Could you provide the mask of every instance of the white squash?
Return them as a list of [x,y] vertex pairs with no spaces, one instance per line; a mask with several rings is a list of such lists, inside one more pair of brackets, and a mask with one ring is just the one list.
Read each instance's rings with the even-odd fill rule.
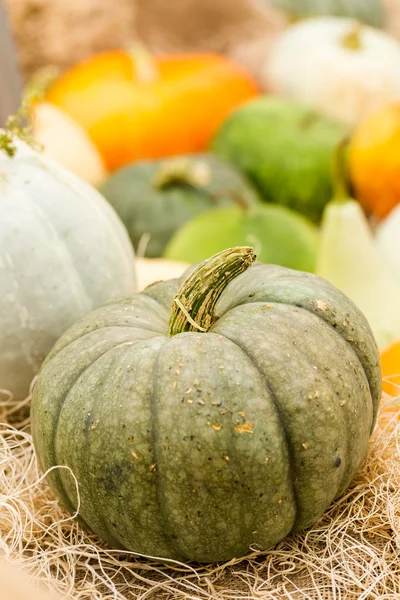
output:
[[186,263],[167,259],[161,259],[137,258],[136,263],[138,287],[139,292],[149,285],[159,281],[176,278],[179,278],[190,265]]
[[96,190],[59,165],[21,142],[16,141],[16,155],[10,158],[4,150],[0,150],[0,387],[11,391],[17,399],[27,396],[30,382],[39,369],[42,361],[60,335],[75,321],[94,308],[120,296],[127,295],[135,291],[134,254],[127,232],[112,208]]
[[350,199],[331,201],[325,208],[321,226],[319,251],[316,272],[346,294],[363,311],[369,322],[378,344],[381,349],[394,340],[400,338],[400,283],[393,278],[380,256],[376,241],[363,211],[358,202]]
[[382,260],[388,267],[395,278],[400,282],[400,205],[397,205],[389,214],[387,217],[378,224],[375,234],[378,247]]
[[264,70],[264,77],[276,93],[307,103],[322,113],[348,125],[353,126],[372,112],[392,101],[400,99],[400,43],[389,35],[376,29],[360,24],[349,18],[327,17],[316,17],[298,23],[288,28],[275,42]]
[[96,186],[101,184],[107,178],[107,172],[99,152],[84,129],[62,109],[46,102],[41,102],[34,106],[32,125],[34,139],[42,146],[44,155],[54,159],[86,181]]

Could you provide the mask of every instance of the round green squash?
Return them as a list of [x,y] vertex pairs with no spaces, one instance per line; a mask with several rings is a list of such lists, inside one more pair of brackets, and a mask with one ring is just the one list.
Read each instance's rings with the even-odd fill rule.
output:
[[255,185],[264,200],[288,206],[316,221],[320,219],[323,208],[332,196],[332,162],[336,147],[346,134],[346,128],[301,104],[280,98],[265,96],[249,103],[235,111],[225,122],[217,133],[212,143],[212,148],[215,153],[237,165]]
[[201,562],[224,561],[247,553],[251,547],[267,549],[293,531],[313,526],[333,500],[346,490],[366,453],[381,393],[381,378],[377,348],[365,317],[348,298],[321,277],[276,266],[258,264],[250,266],[254,259],[251,247],[229,249],[200,264],[181,285],[179,279],[157,283],[131,298],[102,307],[84,318],[61,337],[46,360],[34,388],[32,402],[32,432],[39,463],[44,471],[56,465],[68,467],[51,470],[47,476],[53,491],[72,514],[79,509],[79,520],[112,546],[158,557]]
[[136,250],[143,243],[145,257],[161,257],[167,243],[176,230],[192,217],[214,206],[236,204],[248,207],[256,203],[259,199],[255,190],[247,179],[238,169],[221,158],[208,154],[196,154],[160,160],[139,161],[121,169],[99,189],[115,209],[126,226]]
[[292,19],[298,19],[322,15],[326,15],[355,18],[361,22],[376,27],[383,28],[385,24],[385,11],[384,6],[381,0],[267,0],[275,7],[285,12],[288,17]]
[[134,254],[127,232],[115,212],[97,191],[55,162],[21,142],[7,143],[7,132],[0,132],[1,141],[6,149],[0,149],[0,387],[10,391],[16,400],[23,399],[28,395],[30,383],[39,370],[44,358],[62,333],[85,314],[113,299],[135,292]]
[[228,247],[239,245],[253,245],[260,260],[265,263],[271,263],[295,269],[314,272],[316,263],[318,236],[315,225],[299,214],[283,206],[268,204],[261,204],[245,211],[240,207],[220,207],[209,210],[193,218],[177,231],[167,246],[164,255],[167,259],[196,263]]

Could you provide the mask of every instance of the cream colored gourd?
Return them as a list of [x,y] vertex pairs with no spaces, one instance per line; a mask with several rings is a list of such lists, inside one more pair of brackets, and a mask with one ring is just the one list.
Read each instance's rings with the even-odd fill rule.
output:
[[148,286],[160,281],[171,279],[180,278],[184,272],[189,266],[187,263],[160,258],[161,259],[145,258],[136,258],[137,286],[139,292],[146,288]]
[[42,102],[35,105],[33,115],[33,137],[43,148],[43,154],[54,159],[86,181],[93,185],[99,185],[106,179],[107,173],[102,159],[97,149],[83,128],[63,110],[56,106],[46,102]]
[[20,566],[16,561],[12,562],[1,558],[0,566],[1,600],[62,600],[60,596],[53,591],[52,592],[41,582],[37,579],[32,577],[26,572]]
[[15,141],[16,153],[10,157],[4,149],[0,149],[0,387],[9,390],[17,399],[26,397],[32,379],[39,369],[44,358],[60,335],[74,322],[97,306],[135,291],[134,254],[126,230],[114,211],[96,190],[59,165],[23,143]]
[[390,271],[387,264],[382,258],[377,244],[360,204],[349,197],[328,202],[323,215],[316,272],[346,294],[363,312],[367,318],[380,348],[400,337],[400,285]]
[[348,18],[328,17],[315,17],[289,27],[278,39],[274,45],[264,71],[264,77],[275,92],[297,100],[305,102],[322,113],[351,126],[356,124],[367,115],[394,100],[400,99],[400,43],[385,33]]

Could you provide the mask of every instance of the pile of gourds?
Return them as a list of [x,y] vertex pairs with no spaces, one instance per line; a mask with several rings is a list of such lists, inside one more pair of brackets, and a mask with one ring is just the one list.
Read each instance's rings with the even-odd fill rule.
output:
[[266,549],[294,531],[312,526],[335,498],[344,492],[366,454],[381,395],[381,372],[378,349],[400,337],[400,167],[400,44],[383,32],[345,17],[318,17],[291,25],[277,41],[262,70],[271,92],[266,94],[246,71],[226,58],[210,54],[151,57],[141,48],[98,55],[58,78],[32,107],[33,138],[45,147],[39,152],[5,130],[0,135],[0,386],[22,400],[36,374],[31,413],[35,447],[42,470],[64,464],[71,469],[53,469],[47,477],[60,502],[85,525],[112,546],[159,557],[202,562],[228,560],[253,548]]

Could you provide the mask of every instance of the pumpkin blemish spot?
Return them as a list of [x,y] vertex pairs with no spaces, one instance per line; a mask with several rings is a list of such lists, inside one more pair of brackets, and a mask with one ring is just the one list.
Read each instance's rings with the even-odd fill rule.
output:
[[235,431],[239,433],[247,433],[252,434],[253,432],[253,424],[250,422],[245,422],[245,423],[237,425],[235,428]]
[[318,300],[317,303],[317,307],[319,310],[326,311],[327,309],[328,308],[326,303],[322,300]]
[[309,444],[307,443],[302,443],[302,447],[306,450],[309,448]]
[[136,460],[140,460],[138,455],[133,451],[131,453],[132,457]]

